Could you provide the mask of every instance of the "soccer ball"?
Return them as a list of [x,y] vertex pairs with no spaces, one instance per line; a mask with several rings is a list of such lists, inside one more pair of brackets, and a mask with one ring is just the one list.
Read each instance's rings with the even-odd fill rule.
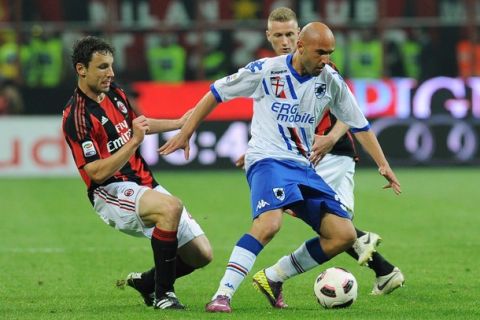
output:
[[337,267],[333,267],[327,269],[320,274],[315,281],[314,286],[314,292],[320,305],[321,305],[325,308],[344,308],[349,306],[357,299],[357,282],[353,274],[342,268]]

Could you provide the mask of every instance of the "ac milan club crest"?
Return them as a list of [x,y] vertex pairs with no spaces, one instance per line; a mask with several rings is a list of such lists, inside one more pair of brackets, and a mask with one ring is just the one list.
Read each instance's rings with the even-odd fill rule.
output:
[[274,77],[270,77],[270,81],[272,90],[276,97],[279,98],[286,98],[286,97],[284,89],[285,85],[285,81],[280,76],[276,76]]
[[130,189],[126,189],[124,192],[124,195],[128,197],[132,196],[134,194],[134,190],[129,188]]
[[116,103],[118,108],[123,114],[127,114],[128,111],[124,103],[120,101],[117,101]]

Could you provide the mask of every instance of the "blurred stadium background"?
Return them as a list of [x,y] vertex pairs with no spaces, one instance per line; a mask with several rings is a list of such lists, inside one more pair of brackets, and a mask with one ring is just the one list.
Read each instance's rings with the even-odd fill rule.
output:
[[[332,27],[337,39],[337,48],[333,57],[371,122],[392,164],[396,166],[474,166],[480,164],[478,141],[480,137],[480,0],[400,0],[396,1],[378,0],[261,0],[91,0],[87,1],[37,0],[1,0],[0,5],[0,165],[0,176],[51,175],[76,175],[59,128],[60,114],[76,83],[69,56],[73,42],[83,35],[92,34],[107,38],[116,48],[116,79],[130,90],[141,110],[147,115],[163,117],[176,117],[192,106],[203,94],[212,80],[235,71],[250,61],[272,54],[264,34],[268,13],[277,6],[289,6],[297,12],[301,26],[313,20],[324,21]],[[154,150],[166,137],[149,137],[142,151],[154,169],[202,169],[233,168],[232,161],[244,152],[248,136],[248,121],[251,111],[249,100],[240,100],[220,107],[198,131],[194,141],[193,157],[187,164],[179,154],[165,158],[157,156]],[[360,165],[371,165],[368,156]]]

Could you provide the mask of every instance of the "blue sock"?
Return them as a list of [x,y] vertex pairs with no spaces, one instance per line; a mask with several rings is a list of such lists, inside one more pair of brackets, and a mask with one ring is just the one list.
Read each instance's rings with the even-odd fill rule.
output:
[[319,264],[321,264],[329,260],[330,260],[330,258],[326,256],[326,255],[321,247],[320,242],[318,236],[307,241],[306,242],[306,247],[308,252],[315,261]]

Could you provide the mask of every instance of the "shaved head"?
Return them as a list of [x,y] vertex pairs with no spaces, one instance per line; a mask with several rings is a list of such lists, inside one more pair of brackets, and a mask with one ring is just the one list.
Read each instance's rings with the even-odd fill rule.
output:
[[333,33],[327,25],[319,22],[313,22],[308,24],[301,30],[297,44],[297,51],[295,52],[293,61],[295,69],[301,74],[306,74],[314,76],[319,75],[325,65],[330,63],[330,56],[335,49],[335,39]]
[[334,35],[328,26],[322,23],[318,22],[312,22],[303,27],[299,35],[299,40],[307,42],[318,41],[331,41],[334,45],[335,43]]

